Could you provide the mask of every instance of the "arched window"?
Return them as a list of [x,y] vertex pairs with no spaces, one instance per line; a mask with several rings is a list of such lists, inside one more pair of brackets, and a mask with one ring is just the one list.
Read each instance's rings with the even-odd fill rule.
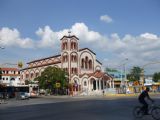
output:
[[75,54],[74,58],[74,61],[77,62],[77,56]]
[[71,49],[77,49],[77,43],[72,41],[71,44]]
[[84,59],[82,59],[81,64],[81,68],[84,68]]
[[66,63],[68,60],[68,56],[66,54]]
[[71,73],[73,74],[77,74],[77,68],[71,68]]
[[[13,80],[14,82],[15,78],[11,78],[10,80],[12,81]],[[7,77],[6,80],[8,79]]]
[[68,60],[68,56],[66,55],[65,54],[62,58],[62,59],[63,62],[67,62]]
[[68,68],[66,68],[66,72],[68,72]]
[[73,49],[73,42],[71,42],[71,49]]
[[74,49],[76,49],[76,43],[74,41]]
[[77,55],[71,55],[71,61],[73,62],[77,62]]
[[37,71],[36,73],[36,77],[38,77],[39,73]]
[[77,68],[75,68],[74,71],[75,74],[77,74]]
[[35,77],[34,76],[33,72],[32,74],[31,72],[31,78]]
[[74,55],[72,55],[72,62],[74,62]]
[[71,68],[71,72],[73,75],[73,68]]
[[66,42],[65,41],[65,50],[67,46]]
[[71,58],[71,63],[73,60],[73,56],[72,54],[70,60]]
[[85,69],[88,69],[88,57],[86,55],[85,60]]
[[87,82],[85,80],[84,82],[84,86],[87,86]]
[[89,69],[92,69],[92,60],[89,60]]
[[62,59],[63,62],[65,62],[65,56],[63,56]]
[[63,43],[62,46],[62,50],[66,49],[65,48],[65,43]]
[[29,74],[26,74],[26,78],[29,78]]
[[68,73],[68,68],[63,68],[64,71]]
[[65,41],[62,45],[62,49],[64,50],[68,49],[67,41],[66,43]]

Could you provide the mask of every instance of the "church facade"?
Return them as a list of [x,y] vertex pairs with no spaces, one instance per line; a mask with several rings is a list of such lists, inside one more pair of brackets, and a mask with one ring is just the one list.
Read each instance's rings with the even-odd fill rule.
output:
[[61,47],[61,52],[60,54],[32,61],[27,63],[28,65],[27,67],[21,70],[21,79],[22,81],[29,80],[33,80],[43,72],[45,68],[49,66],[53,66],[64,69],[68,74],[69,83],[73,83],[75,85],[79,87],[82,93],[91,94],[97,92],[101,92],[100,93],[106,88],[113,88],[114,86],[114,82],[111,76],[103,72],[102,71],[102,63],[96,59],[96,55],[93,51],[88,48],[79,49],[79,40],[76,36],[72,35],[73,36],[69,35],[67,36],[63,36],[60,40],[61,44],[60,49]]

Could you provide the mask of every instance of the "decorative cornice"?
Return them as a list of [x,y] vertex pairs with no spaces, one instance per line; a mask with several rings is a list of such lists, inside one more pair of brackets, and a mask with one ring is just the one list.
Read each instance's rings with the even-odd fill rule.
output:
[[62,40],[64,38],[73,38],[73,37],[77,39],[78,40],[80,39],[78,38],[74,35],[71,36],[64,36],[59,40]]
[[2,76],[20,76],[20,74],[2,74]]
[[96,59],[97,62],[102,65],[102,63]]
[[53,58],[61,56],[60,54],[58,55],[56,55],[44,58],[35,60],[32,61],[27,63],[28,64],[40,61],[47,59]]
[[95,55],[97,54],[88,48],[81,48],[83,49],[79,49],[79,51],[88,50],[94,54]]

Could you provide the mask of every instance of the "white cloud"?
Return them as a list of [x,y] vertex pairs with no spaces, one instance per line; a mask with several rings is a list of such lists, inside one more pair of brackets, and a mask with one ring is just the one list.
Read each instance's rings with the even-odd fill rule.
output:
[[[122,64],[120,61],[125,60],[123,59],[127,58],[129,59],[128,66],[142,66],[147,63],[155,61],[160,61],[160,57],[156,55],[158,55],[160,54],[160,50],[159,46],[160,42],[160,37],[156,36],[158,35],[150,34],[145,34],[145,33],[138,36],[126,35],[125,36],[121,38],[117,35],[114,35],[114,40],[112,35],[112,37],[108,39],[109,47],[107,48],[110,48],[105,50],[107,51],[111,51],[109,52],[115,56],[111,58],[107,61],[107,64],[105,60],[104,59],[104,64],[107,66],[111,66],[113,65],[113,67]],[[148,68],[148,72],[151,69],[149,69],[151,65],[146,67]],[[153,70],[152,68],[152,71],[157,69],[156,68],[155,66]],[[108,46],[106,45],[102,46],[104,47]],[[145,37],[143,36],[144,34],[145,36]],[[115,64],[116,62],[116,65],[113,64]]]
[[68,35],[68,31],[71,30],[71,35],[75,35],[80,39],[82,43],[92,43],[96,41],[101,40],[103,36],[99,34],[99,33],[88,29],[88,27],[83,23],[76,23],[69,29],[65,29],[58,31],[54,31],[48,26],[43,27],[45,28],[39,28],[36,32],[36,33],[39,37],[40,39],[38,43],[38,47],[51,47],[56,46],[61,42],[59,41],[64,35]]
[[101,17],[100,15],[100,20],[106,22],[106,23],[110,23],[113,22],[112,18],[110,16],[106,15],[102,15]]
[[[159,53],[160,55],[160,46],[159,48],[160,41],[160,37],[157,35],[150,33],[143,33],[137,36],[135,36],[127,34],[123,37],[119,37],[118,33],[114,33],[108,36],[105,36],[101,34],[100,33],[89,29],[88,26],[83,23],[75,23],[75,24],[70,27],[72,28],[67,29],[63,29],[59,31],[54,31],[48,26],[43,27],[45,28],[40,28],[36,31],[36,35],[39,36],[39,40],[34,41],[33,39],[29,38],[21,38],[20,36],[20,32],[16,29],[2,28],[0,31],[0,44],[7,46],[17,46],[23,48],[43,48],[56,48],[60,49],[59,44],[60,46],[60,40],[64,35],[68,35],[68,31],[71,30],[71,35],[75,35],[80,39],[79,41],[81,45],[85,44],[85,48],[87,46],[97,53],[97,52],[101,52],[102,58],[104,58],[104,66],[120,64],[120,61],[124,60],[124,59],[128,57],[130,66],[132,65],[136,65],[141,66],[148,62],[160,60]],[[81,49],[84,46],[80,46]]]
[[151,34],[153,33],[143,33],[145,34],[141,34],[140,36],[147,39],[157,39],[158,38],[157,35]]
[[32,48],[33,46],[33,41],[29,38],[21,38],[20,35],[19,31],[16,29],[10,29],[6,27],[3,27],[0,31],[0,45],[5,46],[15,46],[23,48]]
[[72,33],[79,37],[79,39],[80,37],[82,41],[85,42],[91,42],[96,41],[101,39],[102,37],[99,33],[88,29],[88,27],[83,23],[75,23],[71,28]]
[[57,34],[58,33],[54,32],[53,31],[49,26],[45,26],[44,29],[40,28],[36,31],[36,34],[40,37],[40,41],[39,39],[37,46],[40,47],[53,47],[56,43],[57,45],[58,39]]

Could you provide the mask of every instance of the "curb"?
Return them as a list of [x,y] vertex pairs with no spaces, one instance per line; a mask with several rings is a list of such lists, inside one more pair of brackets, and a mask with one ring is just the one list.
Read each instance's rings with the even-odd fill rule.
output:
[[105,96],[118,97],[136,97],[140,94],[106,94]]

